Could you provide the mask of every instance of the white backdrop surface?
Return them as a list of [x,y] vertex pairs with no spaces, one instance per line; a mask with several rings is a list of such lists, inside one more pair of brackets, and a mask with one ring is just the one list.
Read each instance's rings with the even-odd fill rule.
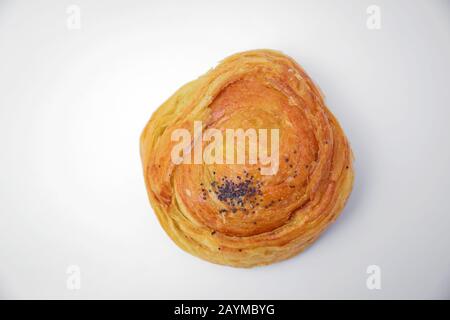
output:
[[[450,1],[98,1],[74,0],[70,1],[0,1],[0,298],[101,298],[274,299],[359,298],[363,299],[398,298],[450,298],[450,142],[450,89]],[[325,92],[328,106],[340,121],[349,138],[355,154],[356,179],[353,193],[342,215],[318,241],[301,255],[281,263],[247,270],[214,265],[191,256],[174,245],[159,225],[147,200],[139,156],[139,135],[152,112],[182,84],[201,75],[231,53],[257,48],[269,48],[283,51],[298,61]],[[381,290],[369,290],[366,285],[368,265],[378,265],[381,270]],[[366,25],[368,5],[378,5],[381,11],[381,30],[369,30]],[[81,288],[75,291],[67,287],[67,267],[77,265],[81,272]],[[67,28],[70,4],[81,10],[81,29]]]

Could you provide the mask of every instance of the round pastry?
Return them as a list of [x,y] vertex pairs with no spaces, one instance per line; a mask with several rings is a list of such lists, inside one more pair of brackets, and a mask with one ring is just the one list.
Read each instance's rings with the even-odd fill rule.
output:
[[321,92],[301,67],[291,58],[279,52],[270,50],[254,50],[233,55],[225,59],[216,67],[197,79],[186,84],[157,109],[142,132],[140,144],[145,181],[150,201],[161,225],[177,245],[189,253],[214,263],[240,267],[248,267],[270,264],[296,255],[312,243],[339,216],[351,192],[353,182],[352,153],[344,133],[336,119],[325,105]]

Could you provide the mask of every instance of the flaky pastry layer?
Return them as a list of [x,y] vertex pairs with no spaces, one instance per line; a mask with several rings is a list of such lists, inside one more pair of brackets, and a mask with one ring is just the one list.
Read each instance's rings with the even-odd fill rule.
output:
[[[216,67],[197,79],[183,86],[157,109],[143,130],[140,141],[141,156],[149,199],[161,225],[177,245],[189,253],[214,263],[239,267],[250,267],[270,264],[296,255],[312,243],[339,216],[351,192],[354,177],[352,163],[352,150],[338,122],[325,105],[323,95],[302,68],[291,58],[279,52],[271,50],[255,50],[235,54],[225,59]],[[172,141],[172,131],[183,128],[192,133],[196,121],[201,121],[204,130],[214,128],[224,132],[228,129],[251,128],[279,129],[279,167],[275,175],[262,175],[260,163],[228,164],[173,164],[171,152],[178,141]],[[206,148],[207,142],[200,142]]]

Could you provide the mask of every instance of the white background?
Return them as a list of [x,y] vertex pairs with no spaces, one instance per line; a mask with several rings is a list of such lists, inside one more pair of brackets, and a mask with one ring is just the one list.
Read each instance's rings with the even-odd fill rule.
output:
[[[319,298],[450,298],[450,127],[448,122],[450,117],[450,1],[84,1],[0,1],[0,298],[252,298],[314,299]],[[324,91],[330,108],[340,121],[348,136],[356,157],[356,179],[353,193],[341,217],[320,239],[303,254],[282,263],[247,270],[213,265],[183,252],[174,245],[159,225],[148,203],[139,156],[139,135],[152,112],[182,84],[197,77],[232,53],[255,48],[279,49],[297,60]],[[382,290],[367,290],[366,267],[373,264],[381,266]],[[381,30],[369,30],[366,26],[367,8],[371,3],[381,7]],[[81,290],[70,290],[66,287],[67,269],[71,264],[81,267]],[[68,30],[66,9],[72,3],[81,8],[81,30]]]

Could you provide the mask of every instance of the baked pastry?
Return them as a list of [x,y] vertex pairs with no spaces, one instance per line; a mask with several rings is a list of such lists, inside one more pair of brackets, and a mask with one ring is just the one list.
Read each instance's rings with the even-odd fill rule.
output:
[[[292,257],[306,248],[337,218],[351,192],[353,180],[352,153],[348,142],[338,122],[325,105],[322,94],[302,68],[291,58],[279,52],[270,50],[255,50],[235,54],[225,59],[216,67],[197,79],[186,84],[158,108],[143,130],[140,141],[141,156],[149,199],[161,225],[176,244],[189,253],[214,263],[240,267],[249,267],[268,264]],[[238,133],[244,133],[244,138],[238,141]]]

